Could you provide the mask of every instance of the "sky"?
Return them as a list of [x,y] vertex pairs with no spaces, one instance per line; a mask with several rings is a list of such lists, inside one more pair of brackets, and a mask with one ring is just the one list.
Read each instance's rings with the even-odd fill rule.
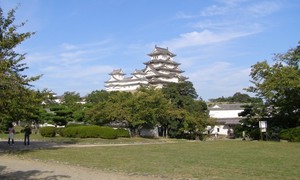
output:
[[41,79],[33,83],[35,89],[48,89],[61,96],[66,91],[79,93],[82,97],[96,90],[104,90],[105,81],[109,80],[109,74],[115,69],[122,69],[128,78],[134,70],[145,68],[144,62],[150,61],[148,54],[153,51],[155,45],[168,49],[177,56],[173,60],[181,64],[180,68],[193,84],[198,94],[202,99],[207,100],[214,98],[232,96],[235,92],[248,93],[243,89],[250,86],[250,76],[251,66],[260,61],[267,60],[271,65],[274,53],[285,53],[288,49],[296,47],[300,39],[300,1],[295,0],[141,0],[27,0],[0,0],[0,6],[6,15],[7,11],[17,6],[15,23],[27,22],[18,32],[36,32],[33,36],[16,48],[17,53],[26,53],[26,58],[23,62],[30,68],[23,73],[30,76],[43,75]]

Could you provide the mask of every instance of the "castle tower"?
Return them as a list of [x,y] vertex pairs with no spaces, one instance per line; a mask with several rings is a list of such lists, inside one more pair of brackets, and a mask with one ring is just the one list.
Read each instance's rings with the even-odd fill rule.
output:
[[141,86],[153,86],[157,88],[161,88],[165,85],[169,83],[179,83],[184,81],[188,78],[182,76],[183,71],[178,68],[180,64],[172,60],[176,55],[169,51],[168,48],[163,48],[155,46],[154,50],[149,54],[150,60],[143,63],[147,66],[142,70],[136,70],[131,74],[134,76],[128,77],[124,77],[125,74],[123,73],[122,69],[114,70],[110,74],[110,79],[107,81],[105,86],[107,91],[134,91]]

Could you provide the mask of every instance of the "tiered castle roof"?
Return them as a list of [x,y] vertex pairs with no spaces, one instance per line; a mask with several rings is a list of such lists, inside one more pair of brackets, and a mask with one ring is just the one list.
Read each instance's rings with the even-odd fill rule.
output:
[[106,84],[105,86],[107,91],[133,91],[140,87],[140,86],[145,85],[154,86],[160,88],[164,85],[170,83],[178,83],[186,80],[187,78],[181,75],[184,71],[180,70],[178,66],[181,64],[172,60],[176,55],[169,51],[168,48],[163,48],[155,46],[154,50],[147,55],[150,56],[150,60],[143,63],[147,66],[142,70],[136,70],[130,75],[134,75],[130,77],[124,77],[125,73],[123,73],[122,69],[113,70],[113,72],[109,74],[111,76],[109,80],[105,82]]

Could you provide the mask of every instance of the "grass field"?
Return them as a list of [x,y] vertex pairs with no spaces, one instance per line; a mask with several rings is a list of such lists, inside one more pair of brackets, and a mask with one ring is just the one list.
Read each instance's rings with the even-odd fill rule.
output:
[[[113,172],[122,172],[143,175],[153,175],[169,179],[173,178],[178,179],[276,179],[300,179],[300,143],[274,142],[246,141],[231,140],[213,141],[206,141],[202,142],[198,141],[172,140],[172,143],[160,144],[148,144],[136,146],[100,147],[96,147],[64,148],[21,152],[17,155],[23,158],[38,159],[44,161],[57,161],[63,163],[74,165],[78,165]],[[134,140],[122,140],[133,143]],[[154,142],[158,140],[148,140]]]

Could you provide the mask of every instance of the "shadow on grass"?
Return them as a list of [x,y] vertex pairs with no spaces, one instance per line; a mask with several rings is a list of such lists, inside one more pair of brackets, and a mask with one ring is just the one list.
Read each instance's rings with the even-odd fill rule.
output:
[[[22,141],[15,141],[14,145],[8,145],[6,141],[1,141],[0,144],[0,155],[6,154],[9,153],[16,153],[20,152],[36,150],[43,149],[60,148],[64,146],[62,145],[66,145],[65,143],[49,142],[40,141],[36,141],[30,142],[30,145],[24,145],[24,142]],[[71,144],[73,143],[69,143],[67,144]]]
[[[49,180],[57,180],[63,178],[71,178],[70,176],[62,175],[52,175],[50,174],[54,172],[52,171],[40,171],[36,170],[20,171],[6,171],[7,167],[5,166],[0,166],[0,179],[9,179],[13,180],[14,179],[32,179]],[[41,176],[45,178],[40,178]],[[47,175],[48,174],[50,175]]]

